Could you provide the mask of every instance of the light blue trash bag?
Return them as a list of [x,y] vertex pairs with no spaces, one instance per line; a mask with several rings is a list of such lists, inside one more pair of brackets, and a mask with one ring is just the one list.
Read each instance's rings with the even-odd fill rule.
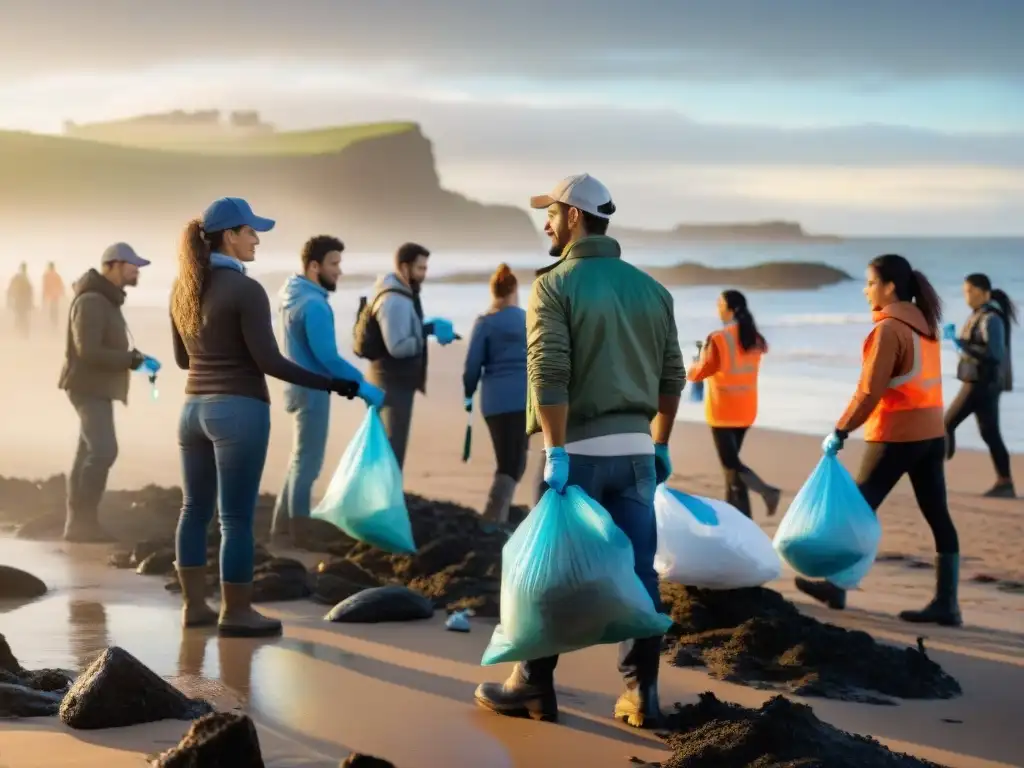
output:
[[399,553],[414,553],[416,549],[404,496],[402,476],[376,407],[370,407],[362,424],[343,454],[325,495],[311,516],[331,523],[353,538],[384,550]]
[[596,645],[661,635],[671,626],[671,619],[659,613],[635,571],[634,553],[629,539],[615,524],[606,510],[576,486],[569,486],[563,496],[549,489],[503,547],[500,619],[480,664],[486,666],[505,662],[531,660]]
[[881,526],[849,473],[834,455],[825,455],[792,502],[775,534],[773,545],[781,558],[802,575],[813,578],[826,578],[837,586],[847,589],[855,588],[869,571],[875,559],[881,537]]

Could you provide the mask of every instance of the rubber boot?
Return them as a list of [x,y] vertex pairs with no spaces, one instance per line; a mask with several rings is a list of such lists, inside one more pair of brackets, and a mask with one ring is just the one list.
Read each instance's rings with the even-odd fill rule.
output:
[[661,727],[664,717],[660,705],[657,681],[651,683],[627,685],[627,689],[616,702],[614,710],[614,717],[632,727],[649,729]]
[[117,539],[104,529],[98,522],[98,510],[74,510],[68,505],[66,516],[66,520],[63,539],[70,543],[115,543]]
[[482,513],[482,518],[487,521],[503,525],[508,522],[511,504],[517,485],[516,480],[508,475],[496,474],[492,482],[485,507]]
[[779,488],[766,484],[752,469],[745,468],[739,472],[739,476],[742,481],[747,487],[762,497],[767,509],[767,514],[769,517],[776,514],[781,498],[781,492]]
[[899,613],[899,619],[911,623],[926,623],[957,627],[962,626],[962,617],[958,603],[959,561],[960,554],[940,554],[936,556],[936,578],[935,597],[923,610],[906,610]]
[[206,565],[195,567],[178,567],[177,572],[182,591],[183,604],[182,611],[182,626],[185,628],[211,626],[217,623],[218,613],[206,603],[207,594]]
[[228,637],[263,637],[279,635],[283,632],[282,624],[279,620],[263,616],[252,608],[253,583],[231,583],[221,582],[221,609],[218,624],[218,634]]
[[726,501],[737,509],[746,516],[752,519],[752,511],[750,505],[749,495],[747,487],[741,478],[739,472],[731,470],[725,471],[726,487]]
[[547,722],[556,722],[558,718],[557,699],[553,683],[542,685],[531,684],[524,681],[518,663],[509,678],[503,683],[484,683],[478,686],[475,692],[475,699],[478,705],[493,712],[506,716],[530,718]]
[[846,591],[825,580],[813,580],[797,577],[794,584],[800,591],[832,609],[837,610],[843,610],[846,606]]

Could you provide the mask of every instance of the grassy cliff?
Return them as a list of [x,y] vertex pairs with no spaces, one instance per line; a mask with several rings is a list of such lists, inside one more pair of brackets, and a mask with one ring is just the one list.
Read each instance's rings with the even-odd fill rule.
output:
[[200,213],[210,200],[225,195],[245,196],[259,212],[277,219],[280,225],[273,235],[276,246],[288,248],[313,233],[336,233],[354,250],[388,250],[410,238],[435,248],[536,248],[540,239],[526,212],[513,207],[483,205],[441,188],[430,143],[415,123],[390,122],[309,131],[276,133],[229,140],[183,141],[159,148],[17,132],[0,132],[0,223],[8,234],[46,230],[52,238],[76,232],[102,240],[133,239],[154,242],[170,238],[170,247],[187,219]]

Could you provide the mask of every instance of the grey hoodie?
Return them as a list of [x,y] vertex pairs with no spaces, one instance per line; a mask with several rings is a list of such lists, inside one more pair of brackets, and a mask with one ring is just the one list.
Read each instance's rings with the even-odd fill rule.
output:
[[[407,386],[425,391],[427,357],[426,338],[423,325],[423,312],[419,297],[393,272],[380,277],[375,284],[371,301],[376,303],[376,315],[387,351],[387,356],[371,364],[371,376],[386,389],[388,385]],[[377,303],[377,298],[386,290],[393,291],[383,295]]]

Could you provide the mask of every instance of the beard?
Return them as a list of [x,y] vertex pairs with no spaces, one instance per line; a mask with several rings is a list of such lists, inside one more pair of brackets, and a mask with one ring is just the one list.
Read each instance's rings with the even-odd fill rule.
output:
[[337,288],[337,280],[330,280],[321,275],[317,277],[320,286],[329,292],[335,292]]
[[414,295],[418,295],[421,291],[422,287],[422,281],[410,279],[409,284],[410,289]]

